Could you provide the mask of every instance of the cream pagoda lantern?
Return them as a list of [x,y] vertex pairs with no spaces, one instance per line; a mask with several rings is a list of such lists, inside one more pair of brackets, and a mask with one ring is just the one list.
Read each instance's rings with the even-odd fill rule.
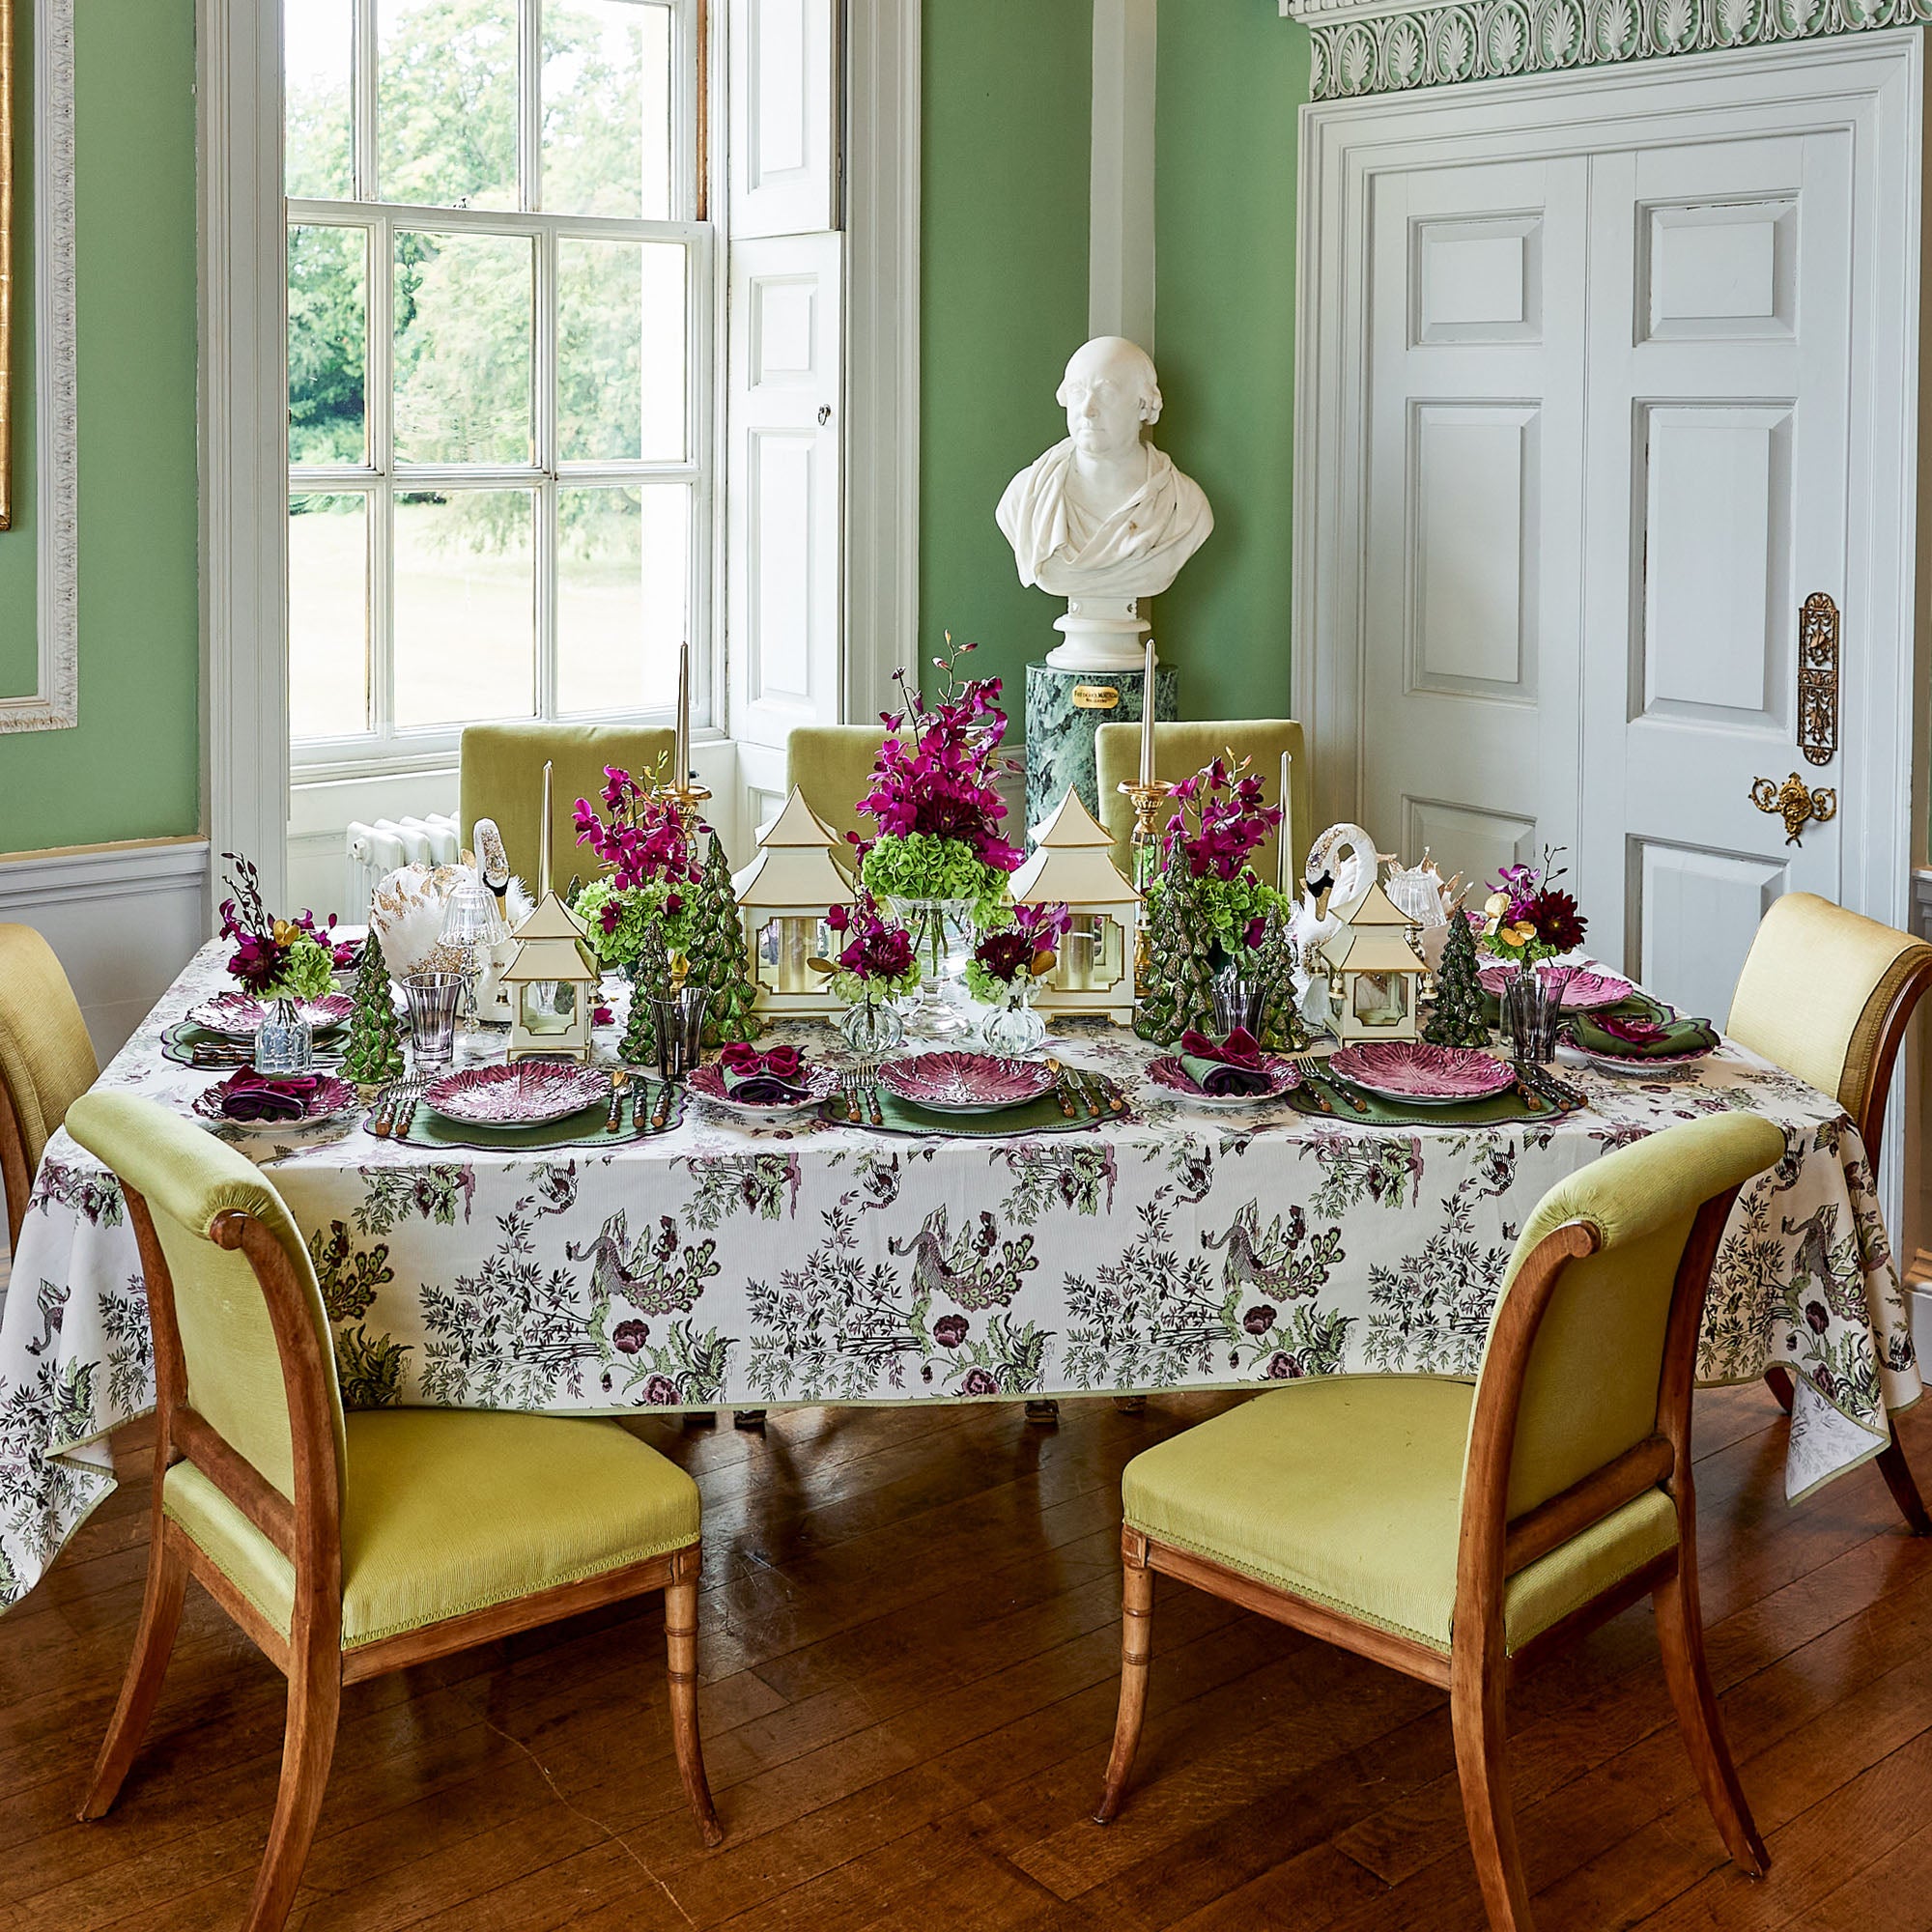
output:
[[733,878],[761,1013],[774,1017],[829,1016],[841,1009],[829,987],[829,976],[812,969],[809,962],[825,952],[824,917],[831,904],[853,902],[853,883],[834,856],[842,841],[809,807],[796,786],[776,817],[758,830],[756,855]]
[[1032,831],[1036,849],[1011,879],[1012,896],[1019,903],[1065,902],[1071,919],[1054,971],[1039,987],[1033,1005],[1043,1014],[1094,1015],[1130,1025],[1133,1016],[1135,942],[1141,899],[1113,859],[1111,835],[1093,818],[1076,790],[1069,787],[1059,807]]
[[553,892],[551,840],[553,768],[547,761],[543,773],[538,904],[514,931],[514,952],[496,977],[513,1004],[507,1060],[538,1056],[570,1058],[586,1064],[590,1056],[592,1024],[601,982],[601,970],[584,923]]
[[515,934],[515,952],[497,977],[514,1002],[507,1054],[509,1060],[541,1055],[588,1061],[601,971],[587,938],[587,928],[554,892],[547,892]]
[[1430,972],[1415,943],[1419,928],[1391,899],[1378,880],[1336,933],[1321,942],[1321,954],[1328,963],[1329,988],[1334,1007],[1332,1026],[1341,1043],[1373,1039],[1413,1040],[1419,1038],[1419,1003]]

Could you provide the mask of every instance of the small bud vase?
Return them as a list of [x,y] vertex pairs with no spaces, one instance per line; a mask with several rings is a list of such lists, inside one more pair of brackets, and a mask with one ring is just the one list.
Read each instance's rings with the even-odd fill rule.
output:
[[894,1051],[903,1042],[906,1035],[905,1019],[892,1002],[868,998],[850,1006],[838,1022],[841,1035],[854,1055],[865,1060],[877,1060]]
[[257,1072],[271,1075],[302,1074],[310,1070],[313,1060],[313,1032],[300,1015],[297,1001],[285,995],[275,999],[270,1009],[258,1028],[254,1040],[253,1065]]
[[1004,1001],[986,1010],[979,1023],[979,1039],[989,1054],[1006,1059],[1020,1059],[1035,1053],[1045,1043],[1047,1028],[1043,1018],[1033,1006],[1037,984],[1029,974],[1020,974],[1009,983]]

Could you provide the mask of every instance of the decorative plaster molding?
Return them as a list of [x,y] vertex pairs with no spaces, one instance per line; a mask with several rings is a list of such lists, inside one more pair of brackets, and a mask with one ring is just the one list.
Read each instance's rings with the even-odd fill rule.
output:
[[77,411],[74,225],[74,87],[73,0],[36,0],[33,59],[35,349],[35,433],[38,543],[37,679],[33,693],[0,697],[0,733],[71,727],[77,724]]
[[1309,26],[1311,41],[1311,99],[1325,100],[1440,86],[1463,81],[1569,71],[1690,53],[1792,42],[1932,21],[1932,0],[1449,0],[1449,4],[1412,4],[1412,0],[1280,0],[1282,14]]

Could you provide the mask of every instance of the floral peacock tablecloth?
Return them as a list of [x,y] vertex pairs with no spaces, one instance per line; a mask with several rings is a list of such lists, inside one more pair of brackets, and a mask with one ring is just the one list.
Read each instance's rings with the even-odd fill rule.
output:
[[[1763,1111],[1785,1128],[1785,1159],[1739,1198],[1709,1295],[1699,1373],[1710,1382],[1746,1380],[1781,1362],[1799,1382],[1785,1478],[1792,1498],[1878,1453],[1893,1411],[1921,1392],[1906,1311],[1861,1142],[1833,1101],[1729,1043],[1690,1077],[1643,1083],[1567,1068],[1592,1106],[1561,1122],[1506,1128],[1374,1128],[1274,1107],[1234,1116],[1194,1107],[1141,1079],[1149,1048],[1096,1023],[1069,1029],[1059,1050],[1126,1083],[1136,1113],[1087,1132],[1022,1139],[890,1139],[830,1122],[753,1130],[694,1106],[675,1132],[613,1151],[438,1156],[352,1128],[318,1146],[249,1141],[306,1234],[331,1319],[347,1402],[562,1411],[985,1399],[1243,1385],[1335,1372],[1474,1373],[1516,1231],[1548,1186],[1603,1152],[1686,1118],[1738,1107]],[[50,1143],[36,1184],[0,1326],[0,1607],[26,1594],[113,1482],[106,1435],[153,1406],[153,1356],[137,1251],[117,1182],[62,1132]],[[219,949],[201,952],[101,1078],[183,1109],[213,1076],[163,1061],[160,1033],[222,981]],[[478,1035],[466,1047],[500,1056],[500,1036]],[[820,1026],[794,1035],[824,1052],[832,1037]]]

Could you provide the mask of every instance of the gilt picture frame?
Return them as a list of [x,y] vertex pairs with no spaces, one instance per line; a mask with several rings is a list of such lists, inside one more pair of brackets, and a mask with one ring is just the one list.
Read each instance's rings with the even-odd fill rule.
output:
[[12,530],[14,520],[14,174],[16,65],[15,0],[0,0],[0,531]]
[[[0,685],[0,734],[71,728],[78,724],[77,523],[77,359],[75,258],[74,0],[0,0],[8,54],[0,72],[0,112],[4,117],[1,223],[7,328],[0,332],[0,394],[4,394],[5,524],[0,526],[0,546],[28,545],[34,550],[35,611],[30,679]],[[31,174],[21,173],[20,162],[31,155]]]

